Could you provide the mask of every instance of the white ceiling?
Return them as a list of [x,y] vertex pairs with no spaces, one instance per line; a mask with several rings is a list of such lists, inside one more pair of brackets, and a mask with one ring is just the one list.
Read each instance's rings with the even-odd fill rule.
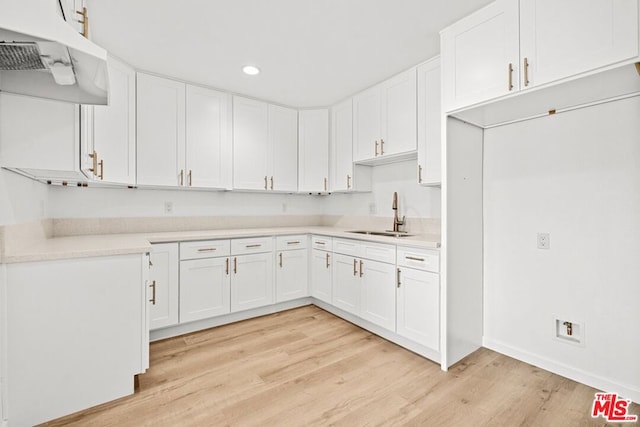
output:
[[[462,17],[487,4],[490,0],[441,1],[431,0],[148,0],[86,0],[89,12],[91,38],[110,52],[139,69],[262,99],[294,107],[328,106],[439,53],[439,30]],[[240,71],[244,64],[256,65],[263,70],[259,76],[246,76]]]

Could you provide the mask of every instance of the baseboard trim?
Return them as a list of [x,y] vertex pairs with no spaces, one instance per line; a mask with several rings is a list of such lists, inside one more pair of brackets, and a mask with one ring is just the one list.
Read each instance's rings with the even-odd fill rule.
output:
[[560,362],[520,349],[490,338],[484,336],[483,341],[483,346],[497,352],[514,358],[575,381],[603,391],[617,393],[623,397],[631,400],[636,403],[640,403],[640,389],[628,384],[618,383],[591,373],[572,367]]

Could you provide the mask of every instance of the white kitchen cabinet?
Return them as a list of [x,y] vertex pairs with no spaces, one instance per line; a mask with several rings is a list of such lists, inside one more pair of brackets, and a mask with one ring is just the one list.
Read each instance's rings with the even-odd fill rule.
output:
[[134,393],[134,376],[143,372],[148,355],[148,333],[145,280],[148,261],[143,254],[122,255],[10,264],[6,266],[6,277],[1,292],[3,296],[3,366],[10,367],[3,374],[4,414],[10,426],[34,425]]
[[235,96],[233,100],[233,188],[241,190],[258,190],[292,192],[297,191],[297,163],[298,159],[297,148],[297,111],[246,98]]
[[81,134],[83,151],[82,155],[84,168],[92,180],[113,184],[135,185],[136,181],[136,77],[135,70],[126,64],[109,56],[108,61],[109,85],[109,104],[105,106],[81,106]]
[[360,280],[358,266],[358,260],[354,257],[333,252],[333,276],[332,281],[333,287],[332,291],[333,295],[333,305],[356,316],[360,316],[360,301],[361,297]]
[[137,181],[139,185],[179,187],[184,185],[185,179],[184,163],[185,133],[185,83],[159,77],[138,73],[137,78]]
[[84,32],[84,20],[82,15],[77,12],[82,12],[84,7],[86,7],[85,0],[62,0],[58,3],[62,8],[62,16],[69,25],[76,31],[81,34],[85,33]]
[[353,141],[354,149],[353,158],[355,162],[363,161],[411,152],[415,152],[417,143],[416,134],[416,69],[412,68],[360,94],[354,96],[353,101],[354,132]]
[[412,268],[398,267],[397,302],[397,333],[438,352],[440,347],[440,307],[439,274]]
[[150,256],[150,266],[149,277],[150,295],[149,299],[150,327],[151,330],[175,325],[179,323],[179,306],[178,243],[166,243],[164,244],[154,244]]
[[137,73],[137,179],[138,185],[176,187],[213,188],[228,188],[229,184],[231,154],[228,130],[229,124],[228,111],[230,102],[227,94],[159,77]]
[[234,312],[268,305],[274,303],[274,282],[273,273],[274,261],[273,252],[234,256],[232,262],[231,307],[231,311]]
[[518,2],[514,0],[498,0],[448,27],[441,32],[441,48],[443,91],[443,105],[445,111],[450,111],[494,98],[519,90],[519,47]]
[[214,257],[201,259],[184,260],[180,262],[180,323],[203,319],[229,313],[230,309],[230,257]]
[[232,163],[232,150],[230,132],[231,97],[226,93],[186,84],[186,119],[185,178],[184,185],[189,187],[231,189]]
[[317,249],[312,249],[311,254],[311,271],[310,278],[311,294],[313,297],[330,304],[332,303],[332,276],[333,256],[331,252]]
[[441,185],[441,156],[442,138],[441,127],[442,119],[441,104],[440,63],[439,56],[417,67],[417,109],[418,167],[417,175],[419,184],[427,186]]
[[371,167],[353,164],[353,119],[352,100],[348,99],[332,107],[331,112],[330,171],[331,175],[330,186],[332,192],[371,191]]
[[276,302],[281,302],[291,300],[308,296],[308,273],[309,255],[307,249],[299,249],[297,250],[285,250],[277,252],[276,267]]
[[315,110],[300,110],[298,114],[299,118],[298,129],[299,133],[298,140],[298,191],[301,192],[317,193],[329,191],[329,109],[317,109]]
[[626,60],[638,58],[638,0],[593,0],[586,2],[578,0],[564,0],[560,2],[551,0],[520,0],[520,25],[521,89],[533,87]]
[[360,316],[364,319],[383,327],[391,331],[395,331],[396,325],[396,298],[395,265],[366,259],[358,261],[359,275],[362,279],[361,288],[361,311]]

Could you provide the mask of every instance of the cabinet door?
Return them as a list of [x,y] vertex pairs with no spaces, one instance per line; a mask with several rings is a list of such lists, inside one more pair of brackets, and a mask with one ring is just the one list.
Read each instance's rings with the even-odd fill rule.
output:
[[350,99],[332,107],[331,136],[331,187],[332,191],[348,191],[352,188],[353,174],[353,155],[352,151],[353,145],[353,130],[352,101]]
[[297,110],[282,107],[273,105],[269,105],[269,143],[270,151],[268,154],[272,162],[272,165],[269,172],[269,186],[270,190],[290,192],[296,192],[298,183],[298,121]]
[[180,322],[182,323],[212,317],[230,312],[230,259],[226,257],[212,258],[180,261]]
[[311,256],[311,273],[310,275],[311,291],[312,296],[327,303],[332,304],[332,275],[333,255],[329,252],[313,249]]
[[134,69],[110,57],[108,61],[109,79],[109,106],[101,106],[85,107],[93,110],[91,123],[90,138],[95,156],[100,163],[93,174],[94,178],[104,182],[135,185],[136,179],[136,77]]
[[519,89],[519,78],[518,2],[511,0],[498,0],[484,8],[452,25],[441,32],[443,91],[445,111],[450,111],[504,95]]
[[[521,87],[525,88],[550,82],[638,56],[638,0],[592,0],[588,1],[574,0],[555,1],[551,0],[520,0],[520,41],[523,72],[521,74],[523,79]],[[528,67],[525,74],[524,63],[526,59]]]
[[333,256],[333,278],[332,283],[333,289],[333,305],[339,308],[355,315],[360,316],[360,304],[361,294],[360,285],[361,281],[359,275],[358,264],[358,260],[353,257],[334,253]]
[[400,268],[399,281],[397,292],[397,333],[405,337],[439,352],[440,334],[440,312],[439,275],[435,273],[406,268]]
[[329,112],[326,108],[317,110],[303,110],[299,111],[299,127],[298,150],[299,155],[298,166],[298,175],[299,179],[298,184],[298,191],[303,192],[327,192],[329,189],[328,185],[329,169]]
[[233,271],[231,291],[231,308],[232,312],[269,305],[274,302],[273,269],[274,264],[273,253],[264,253],[260,254],[246,255],[233,257]]
[[396,322],[396,293],[395,266],[393,265],[364,259],[358,267],[362,270],[361,299],[361,317],[380,326],[395,332]]
[[266,103],[236,96],[233,101],[233,188],[249,190],[268,190],[267,178],[269,161],[268,140],[268,107]]
[[417,146],[416,123],[417,118],[416,105],[416,69],[413,68],[388,80],[381,85],[381,104],[382,108],[381,135],[382,139],[380,143],[379,155],[387,155],[415,151]]
[[166,186],[179,186],[184,185],[185,111],[185,84],[180,82],[138,73],[137,78],[137,179],[138,185]]
[[353,97],[353,161],[359,161],[373,158],[380,155],[380,140],[382,135],[381,124],[381,89],[377,86]]
[[232,152],[229,126],[230,122],[230,98],[228,94],[204,88],[186,85],[186,162],[185,166],[186,176],[185,185],[192,187],[207,188],[231,188],[231,172]]
[[418,110],[417,132],[418,138],[418,183],[425,185],[439,185],[441,181],[441,148],[442,144],[441,127],[442,118],[441,109],[440,60],[437,58],[419,66],[417,70]]
[[276,280],[276,302],[281,302],[291,300],[308,296],[308,251],[305,249],[299,250],[281,251],[277,253]]
[[150,257],[149,281],[151,284],[151,292],[149,308],[150,312],[150,330],[171,326],[177,324],[179,320],[178,313],[179,290],[178,279],[178,243],[168,243],[166,244],[154,244]]

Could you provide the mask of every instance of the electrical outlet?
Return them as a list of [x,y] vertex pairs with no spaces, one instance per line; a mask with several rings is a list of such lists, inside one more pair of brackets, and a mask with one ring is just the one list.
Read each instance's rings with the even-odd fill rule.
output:
[[164,212],[169,215],[173,213],[173,207],[174,209],[173,202],[169,201],[166,201],[164,204]]
[[550,249],[550,234],[548,233],[538,233],[537,236],[537,248],[540,249]]
[[369,204],[369,213],[372,214],[372,215],[377,213],[377,207],[375,203],[376,202],[373,202]]

